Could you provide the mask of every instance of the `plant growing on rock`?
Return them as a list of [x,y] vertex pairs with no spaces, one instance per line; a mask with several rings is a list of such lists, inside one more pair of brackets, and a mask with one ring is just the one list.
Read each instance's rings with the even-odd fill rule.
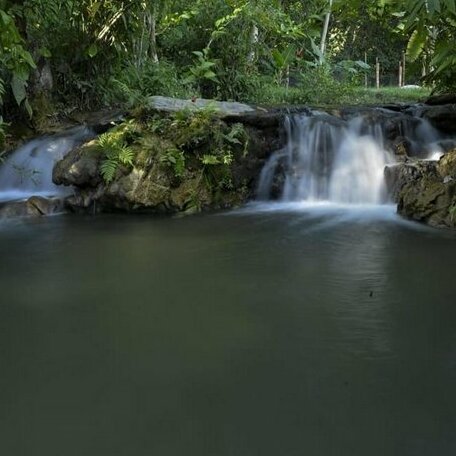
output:
[[450,220],[453,225],[456,225],[456,203],[449,208],[449,212]]
[[[5,146],[7,135],[7,128],[8,124],[6,124],[3,120],[3,118],[0,114],[0,152],[3,152],[3,150]],[[0,164],[2,161],[2,156],[0,153]]]
[[182,177],[185,171],[185,158],[183,152],[175,148],[167,149],[160,158],[160,162],[172,168],[174,172],[175,177],[179,178]]
[[104,157],[100,167],[100,172],[105,182],[106,183],[110,183],[115,177],[119,165],[123,165],[128,167],[132,167],[135,154],[131,148],[127,146],[123,135],[115,132],[113,133],[108,132],[100,136],[98,140],[98,146],[102,152]]
[[[168,126],[163,129],[163,134],[173,141],[176,145],[176,149],[173,153],[172,160],[177,160],[178,156],[177,152],[180,151],[189,157],[188,162],[192,162],[191,157],[193,157],[193,166],[201,165],[201,172],[209,189],[228,188],[224,183],[231,183],[231,167],[236,153],[246,154],[248,143],[247,136],[243,125],[239,123],[229,125],[218,118],[215,110],[210,107],[196,111],[182,111],[175,114],[173,119],[168,122]],[[170,154],[168,153],[163,160],[168,160]]]

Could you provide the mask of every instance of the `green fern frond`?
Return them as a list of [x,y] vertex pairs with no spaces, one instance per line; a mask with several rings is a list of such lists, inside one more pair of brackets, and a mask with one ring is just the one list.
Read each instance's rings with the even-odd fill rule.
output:
[[114,178],[118,167],[118,162],[114,160],[110,159],[107,159],[102,162],[100,169],[101,174],[103,178],[106,183],[110,183]]
[[242,144],[241,139],[242,139],[246,136],[244,126],[240,123],[235,123],[232,127],[228,134],[224,135],[224,139],[228,142],[232,144],[242,145],[240,144]]
[[125,146],[118,149],[118,159],[121,164],[129,166],[133,166],[134,154],[133,150]]
[[108,132],[103,134],[99,136],[98,141],[98,145],[105,153],[109,150],[112,149],[113,143],[112,134]]
[[2,102],[2,98],[5,94],[6,93],[5,84],[1,77],[0,79],[0,105]]
[[100,168],[100,172],[105,182],[110,183],[115,177],[117,169],[121,164],[132,168],[134,164],[135,152],[126,145],[126,140],[125,136],[134,133],[136,128],[134,124],[130,122],[123,125],[123,128],[119,128],[103,134],[98,137],[98,145],[103,155],[104,160],[102,162]]

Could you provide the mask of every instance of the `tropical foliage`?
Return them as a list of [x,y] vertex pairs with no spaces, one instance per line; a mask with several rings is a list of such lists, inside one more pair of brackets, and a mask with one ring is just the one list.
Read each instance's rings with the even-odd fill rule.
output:
[[381,75],[383,83],[396,84],[398,64],[405,49],[408,57],[408,83],[427,83],[440,90],[454,89],[456,56],[456,13],[454,0],[265,0],[77,0],[0,0],[0,114],[8,121],[19,113],[31,116],[35,100],[43,95],[65,105],[85,109],[122,103],[134,106],[140,104],[150,95],[166,95],[184,97],[200,97],[267,102],[266,94],[274,94],[270,101],[328,101],[323,95],[334,98],[355,86],[374,83],[373,64],[378,57],[381,67]]

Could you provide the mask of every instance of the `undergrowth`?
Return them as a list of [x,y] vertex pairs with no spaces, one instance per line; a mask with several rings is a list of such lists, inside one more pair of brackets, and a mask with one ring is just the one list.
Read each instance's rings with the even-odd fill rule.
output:
[[129,147],[128,142],[138,131],[133,121],[129,121],[121,126],[99,136],[97,143],[98,148],[102,154],[102,160],[100,166],[100,173],[106,183],[110,183],[115,178],[118,168],[122,165],[128,168],[132,168],[134,164],[135,154],[131,147]]
[[148,179],[161,179],[159,169],[169,177],[170,184],[173,188],[196,179],[197,185],[192,199],[196,208],[200,207],[199,194],[209,194],[216,198],[225,192],[233,190],[232,165],[235,158],[245,156],[248,146],[248,137],[243,125],[239,123],[227,124],[220,119],[213,108],[194,111],[180,111],[168,117],[154,116],[143,113],[142,117],[133,119],[100,136],[95,144],[101,154],[100,173],[105,183],[110,184],[117,177],[120,166],[130,171],[135,166],[149,173]]

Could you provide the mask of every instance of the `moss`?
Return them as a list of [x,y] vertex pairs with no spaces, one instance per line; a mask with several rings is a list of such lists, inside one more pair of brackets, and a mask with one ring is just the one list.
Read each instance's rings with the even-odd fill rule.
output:
[[134,195],[142,204],[154,205],[159,201],[165,200],[168,207],[183,210],[193,207],[202,208],[214,206],[226,206],[239,201],[241,197],[232,186],[232,164],[234,157],[244,157],[247,150],[247,134],[241,124],[229,125],[214,116],[213,111],[207,110],[193,113],[181,112],[169,117],[157,117],[133,119],[113,130],[112,134],[127,141],[135,154],[134,166],[144,171],[144,176]]
[[445,154],[440,160],[437,167],[439,174],[444,178],[450,177],[451,178],[456,178],[456,149],[453,149]]
[[[171,213],[180,212],[191,213],[209,209],[225,208],[239,205],[246,200],[249,192],[239,176],[240,161],[245,160],[247,155],[248,137],[242,125],[225,123],[208,111],[193,113],[181,113],[168,117],[133,118],[117,126],[98,139],[81,148],[57,166],[61,182],[74,181],[80,189],[92,188],[92,207],[95,203],[99,210],[146,210]],[[132,160],[127,165],[117,162],[110,180],[101,181],[103,163],[112,158],[103,148],[103,144],[112,150],[116,144],[132,153]],[[80,173],[71,173],[73,165]],[[85,198],[84,207],[90,207]]]
[[57,114],[56,115],[57,110],[53,102],[47,94],[43,93],[38,93],[30,102],[33,112],[32,122],[33,126],[37,132],[43,134],[54,133],[59,126],[59,122]]
[[455,227],[454,210],[451,209],[456,206],[456,180],[445,181],[440,173],[445,169],[444,175],[448,171],[447,167],[448,161],[442,161],[438,164],[426,162],[416,164],[416,172],[410,175],[408,180],[399,192],[399,204],[398,208],[400,213],[410,218],[428,223],[429,225],[436,226]]

